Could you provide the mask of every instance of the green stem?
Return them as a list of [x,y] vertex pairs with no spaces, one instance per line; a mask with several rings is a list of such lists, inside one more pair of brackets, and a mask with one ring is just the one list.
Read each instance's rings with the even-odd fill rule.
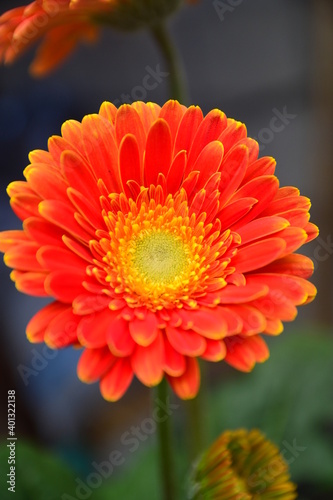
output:
[[177,50],[164,24],[161,22],[154,25],[151,29],[152,34],[164,57],[168,67],[170,75],[169,76],[170,94],[172,98],[177,100],[184,105],[185,93],[186,95],[183,82],[183,71],[178,56]]
[[[175,500],[176,498],[175,477],[174,464],[172,440],[171,419],[171,415],[164,415],[167,418],[157,421],[157,427],[160,452],[160,461],[163,484],[163,488],[164,500]],[[156,404],[158,408],[158,401],[163,402],[163,404],[167,405],[168,397],[168,385],[166,380],[164,377],[163,379],[156,389],[157,399]]]
[[203,452],[207,445],[208,441],[207,435],[206,420],[205,416],[207,409],[206,401],[205,380],[204,372],[202,363],[200,364],[201,372],[201,387],[197,396],[193,400],[184,401],[186,420],[187,443],[190,459],[193,462]]

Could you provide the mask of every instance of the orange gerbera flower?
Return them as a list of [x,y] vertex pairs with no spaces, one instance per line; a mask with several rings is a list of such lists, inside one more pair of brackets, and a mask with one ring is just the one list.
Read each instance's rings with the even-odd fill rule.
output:
[[161,0],[101,0],[36,0],[26,6],[18,7],[4,13],[0,18],[0,59],[9,64],[39,39],[44,39],[30,68],[33,76],[43,76],[51,70],[67,56],[81,40],[92,41],[96,39],[101,24],[108,25],[127,30],[135,29],[156,23],[175,10],[180,3],[180,0],[170,0],[166,2]]
[[268,348],[259,333],[275,335],[283,331],[282,321],[292,321],[297,314],[296,306],[310,301],[316,295],[315,287],[305,279],[312,274],[313,266],[310,258],[292,253],[317,235],[317,228],[308,222],[310,202],[293,187],[279,188],[278,179],[274,176],[275,160],[269,157],[258,159],[258,143],[247,137],[245,126],[216,109],[204,116],[198,106],[184,107],[176,101],[169,101],[161,108],[156,104],[138,102],[118,108],[105,101],[98,114],[86,116],[81,123],[71,120],[64,123],[61,135],[49,139],[48,151],[33,151],[29,156],[31,163],[24,171],[26,181],[12,182],[8,188],[12,208],[23,222],[23,231],[6,231],[0,234],[0,249],[5,252],[5,263],[15,269],[11,275],[19,290],[32,295],[53,297],[56,301],[39,312],[28,324],[27,335],[31,342],[44,341],[54,349],[74,344],[85,347],[78,368],[79,377],[87,383],[101,378],[100,388],[105,399],[116,400],[125,392],[134,374],[146,386],[155,386],[166,375],[175,392],[182,398],[191,398],[197,393],[200,379],[197,358],[213,361],[225,360],[238,369],[247,371],[268,358]]

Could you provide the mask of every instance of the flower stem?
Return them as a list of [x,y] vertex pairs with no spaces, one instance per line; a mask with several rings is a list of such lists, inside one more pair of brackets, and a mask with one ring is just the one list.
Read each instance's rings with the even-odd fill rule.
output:
[[[166,419],[157,419],[157,426],[160,454],[160,461],[163,484],[163,490],[164,500],[175,500],[176,497],[174,462],[172,441],[171,420],[171,416],[165,415]],[[166,406],[168,403],[168,385],[166,379],[164,378],[157,387],[156,394],[157,394],[156,407],[161,402]]]
[[198,457],[204,450],[206,442],[206,433],[203,424],[203,409],[201,405],[201,395],[191,400],[185,402],[186,420],[187,433],[188,449],[190,460],[193,461],[198,458]]
[[207,446],[208,442],[205,414],[207,410],[206,399],[204,366],[201,363],[201,387],[196,397],[195,398],[184,402],[186,422],[187,438],[187,446],[190,460],[193,461],[202,453]]
[[185,94],[183,72],[178,56],[177,50],[172,40],[164,23],[160,22],[160,23],[153,25],[151,29],[152,34],[164,57],[169,69],[169,77],[170,95],[173,99],[177,99],[180,103],[184,104]]

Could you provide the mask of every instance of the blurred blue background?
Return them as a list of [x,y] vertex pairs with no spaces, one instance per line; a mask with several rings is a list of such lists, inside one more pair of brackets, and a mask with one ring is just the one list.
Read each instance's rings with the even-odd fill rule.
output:
[[[263,1],[240,2],[222,15],[218,7],[222,2],[203,0],[195,5],[183,7],[168,23],[184,64],[190,104],[197,104],[206,112],[215,107],[222,109],[227,115],[246,123],[249,135],[260,141],[261,154],[275,156],[281,185],[297,185],[312,201],[312,219],[321,229],[321,237],[303,250],[316,262],[313,280],[319,291],[316,301],[300,311],[295,324],[287,325],[282,337],[271,339],[272,359],[249,375],[244,376],[223,365],[208,367],[207,380],[211,390],[205,403],[209,439],[228,426],[258,426],[283,449],[283,441],[291,443],[295,440],[306,449],[291,465],[293,480],[300,482],[300,498],[320,500],[333,498],[332,354],[332,217],[333,33],[333,6],[330,0]],[[20,437],[51,451],[73,469],[75,477],[86,477],[92,470],[91,462],[106,459],[112,449],[118,448],[121,434],[149,416],[151,404],[150,392],[136,383],[118,404],[109,404],[102,400],[97,385],[88,386],[78,382],[75,365],[80,354],[71,349],[55,353],[41,345],[31,345],[25,338],[25,325],[46,301],[19,294],[9,278],[10,270],[0,263],[0,324],[2,339],[0,358],[2,401],[6,402],[6,390],[15,388],[17,395],[17,432]],[[20,228],[19,222],[10,210],[5,188],[10,181],[21,179],[30,149],[46,148],[48,136],[60,133],[61,123],[70,118],[81,120],[85,114],[96,112],[104,100],[124,102],[124,94],[161,104],[168,99],[168,78],[163,78],[155,89],[139,93],[147,68],[168,70],[148,32],[125,34],[105,29],[96,45],[82,45],[60,68],[47,78],[34,81],[26,71],[33,56],[32,50],[12,66],[0,67],[0,156],[1,160],[0,229]],[[107,498],[156,498],[157,471],[153,455],[155,434],[144,439],[137,453],[129,454],[124,464],[113,472]],[[272,116],[284,110],[291,116],[281,131],[273,133],[269,124]],[[21,4],[21,1],[1,1],[0,13]],[[109,485],[106,479],[90,496],[97,499]],[[6,404],[1,410],[1,428],[6,429]],[[29,461],[38,460],[28,448],[21,453]],[[180,430],[183,412],[181,407],[175,419]],[[52,493],[45,493],[31,498],[53,499]],[[126,478],[137,484],[134,495]],[[179,475],[185,473],[180,458]]]

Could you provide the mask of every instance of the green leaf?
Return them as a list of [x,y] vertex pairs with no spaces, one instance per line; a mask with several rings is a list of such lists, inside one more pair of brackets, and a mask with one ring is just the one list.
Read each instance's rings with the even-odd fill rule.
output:
[[15,457],[15,493],[10,492],[8,488],[11,484],[7,484],[9,469],[8,459],[9,455],[8,441],[0,444],[0,457],[1,469],[3,473],[3,484],[1,484],[1,500],[11,499],[20,500],[57,500],[61,499],[63,494],[67,493],[75,498],[75,475],[68,469],[66,465],[52,455],[18,439],[16,442]]

